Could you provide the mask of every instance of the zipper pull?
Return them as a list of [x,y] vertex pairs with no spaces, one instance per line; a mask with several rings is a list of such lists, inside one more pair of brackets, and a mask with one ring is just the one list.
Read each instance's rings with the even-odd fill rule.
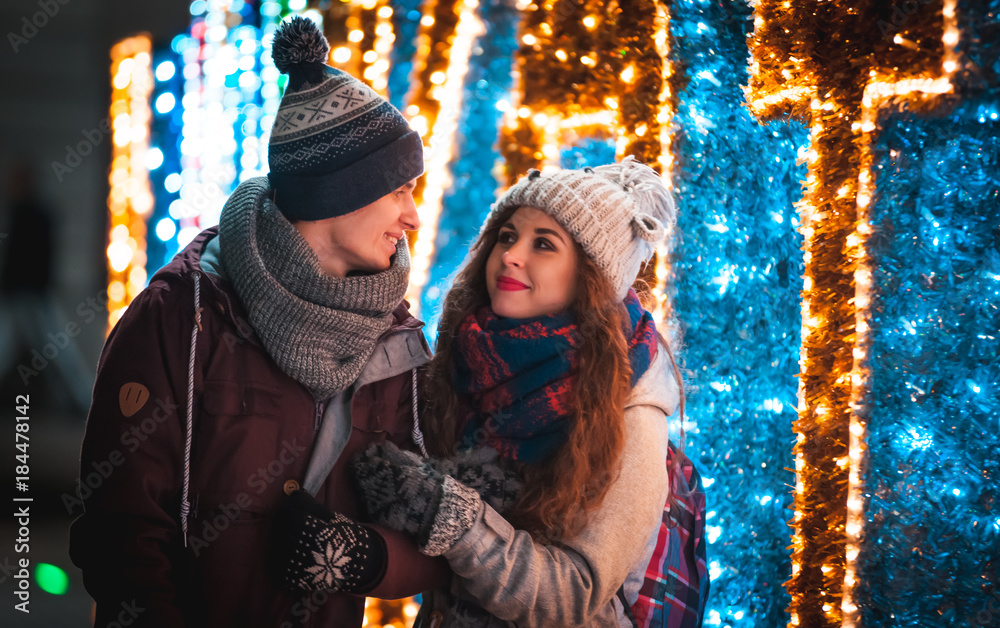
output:
[[320,428],[322,418],[323,414],[323,402],[316,402],[316,411],[314,419],[314,437],[316,436]]

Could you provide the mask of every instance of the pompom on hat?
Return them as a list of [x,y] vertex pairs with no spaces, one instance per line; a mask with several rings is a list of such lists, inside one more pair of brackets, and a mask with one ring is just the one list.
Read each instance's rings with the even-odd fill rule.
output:
[[495,227],[500,215],[510,208],[529,206],[542,210],[554,218],[581,246],[615,288],[618,298],[624,299],[642,265],[650,260],[658,244],[674,226],[676,219],[676,207],[672,196],[657,172],[628,155],[618,163],[577,170],[560,170],[546,175],[534,169],[506,191],[494,205],[482,229]]
[[276,31],[272,46],[272,57],[278,70],[290,77],[275,118],[269,142],[269,183],[276,193],[275,203],[289,220],[320,220],[353,212],[394,191],[422,174],[424,169],[422,141],[398,110],[366,85],[349,74],[325,64],[330,48],[326,39],[312,20],[296,16],[285,22]]

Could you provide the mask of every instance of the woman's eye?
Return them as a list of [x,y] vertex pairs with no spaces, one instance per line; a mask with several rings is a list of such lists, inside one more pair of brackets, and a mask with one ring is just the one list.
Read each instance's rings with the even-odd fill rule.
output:
[[501,232],[498,237],[498,243],[505,244],[510,244],[516,239],[514,233],[509,231]]
[[543,238],[536,240],[536,247],[546,250],[555,250],[551,243],[547,240]]

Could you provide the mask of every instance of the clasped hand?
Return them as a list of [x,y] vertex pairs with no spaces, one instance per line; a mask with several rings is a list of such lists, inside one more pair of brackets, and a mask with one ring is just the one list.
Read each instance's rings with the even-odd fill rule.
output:
[[[445,554],[480,518],[484,501],[502,513],[510,509],[520,494],[522,484],[516,471],[503,464],[497,452],[491,449],[474,449],[450,458],[421,458],[413,453],[400,450],[391,443],[372,445],[354,460],[352,466],[359,494],[370,521],[405,533],[411,537],[423,553],[433,556]],[[376,530],[329,510],[304,491],[296,491],[283,503],[276,514],[274,548],[279,573],[285,585],[301,589],[363,593],[377,585],[385,570],[385,543]]]

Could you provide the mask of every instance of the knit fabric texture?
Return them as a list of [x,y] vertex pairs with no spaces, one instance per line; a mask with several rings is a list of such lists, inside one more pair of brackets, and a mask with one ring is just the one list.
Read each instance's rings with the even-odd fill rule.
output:
[[402,301],[408,284],[410,261],[406,238],[399,239],[390,269],[381,272],[340,278],[324,274],[318,257],[306,241],[271,201],[267,178],[259,177],[242,182],[224,206],[220,220],[219,235],[223,266],[248,313],[249,321],[268,354],[284,372],[308,388],[316,400],[324,400],[345,389],[355,381],[372,354],[378,339],[393,323],[393,312]]
[[289,82],[276,114],[269,141],[269,180],[277,193],[276,204],[290,220],[319,220],[346,214],[372,203],[421,175],[424,169],[422,141],[398,110],[366,85],[349,74],[324,64],[330,46],[311,19],[295,17],[281,25],[275,35],[272,56],[278,69],[289,76]]
[[[486,446],[497,450],[505,458],[531,464],[545,460],[568,440],[574,409],[574,391],[581,334],[570,312],[565,312],[528,319],[499,318],[486,306],[469,315],[460,325],[453,345],[455,390],[460,394],[460,448]],[[629,289],[623,304],[629,316],[628,356],[631,368],[630,386],[634,386],[649,367],[658,350],[658,337],[652,315],[642,307],[635,292]]]
[[479,493],[448,475],[442,475],[430,461],[423,460],[411,452],[401,451],[391,443],[374,444],[356,458],[352,466],[356,481],[370,517],[376,522],[408,534],[413,538],[421,552],[433,556],[439,555],[451,547],[474,523],[484,504]]
[[483,504],[478,493],[449,476],[444,476],[442,487],[442,496],[426,543],[419,547],[420,551],[429,556],[440,556],[449,550],[474,524],[483,508]]
[[494,227],[501,214],[507,209],[528,206],[543,210],[569,232],[612,284],[619,299],[623,299],[637,276],[642,265],[651,258],[658,244],[673,228],[676,218],[675,201],[658,173],[629,156],[618,163],[579,170],[560,170],[546,175],[534,169],[514,185],[495,203],[482,229]]
[[415,453],[402,451],[389,442],[383,445],[376,444],[359,454],[352,463],[351,469],[370,520],[398,531],[407,532],[415,538],[427,538],[441,494],[442,476],[450,476],[477,493],[482,500],[501,513],[508,512],[519,497],[523,486],[520,474],[492,448],[479,448],[460,453],[448,458],[419,458]]
[[509,512],[521,494],[523,486],[521,475],[510,462],[502,458],[496,450],[489,447],[481,447],[459,452],[447,458],[428,458],[424,461],[433,467],[437,472],[451,477],[476,492],[482,500],[501,513]]
[[372,444],[352,461],[352,472],[369,520],[407,534],[419,544],[427,540],[441,497],[441,486],[444,476],[430,464],[413,453],[400,450],[390,442]]

